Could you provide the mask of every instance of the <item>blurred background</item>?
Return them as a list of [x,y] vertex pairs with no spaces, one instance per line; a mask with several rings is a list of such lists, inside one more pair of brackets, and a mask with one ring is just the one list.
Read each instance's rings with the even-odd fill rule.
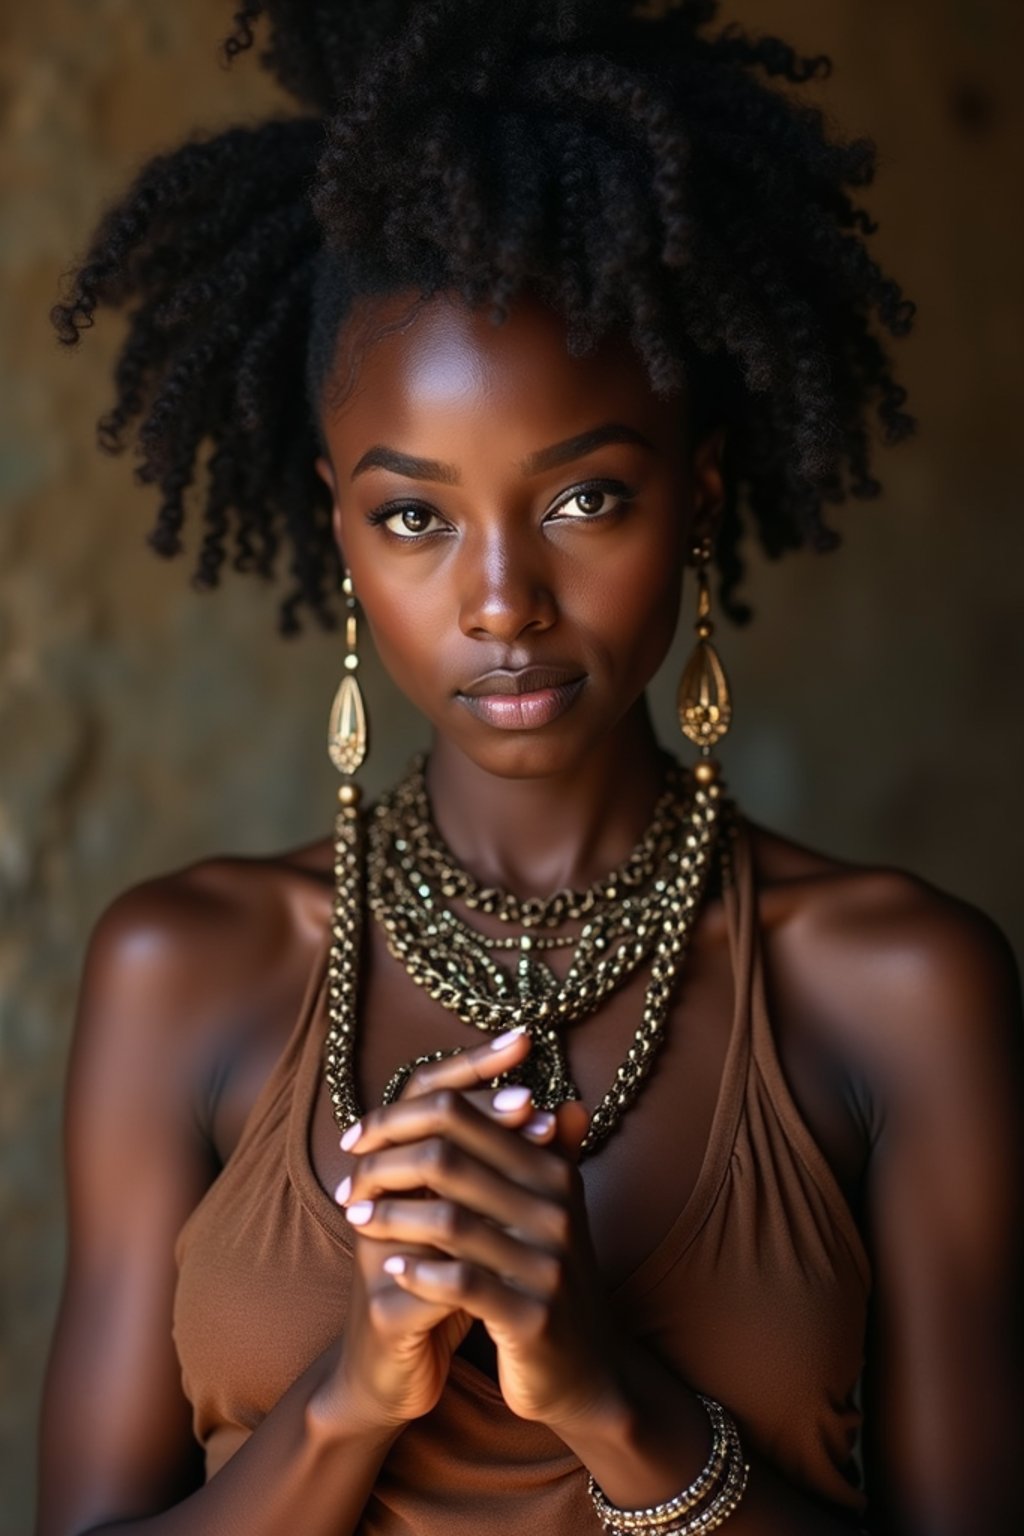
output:
[[[126,885],[214,852],[262,853],[329,833],[335,780],[324,751],[327,710],[339,675],[340,641],[316,632],[286,643],[274,633],[278,589],[232,576],[214,597],[190,591],[191,558],[161,563],[142,543],[155,507],[148,492],[133,486],[130,461],[102,458],[93,446],[93,422],[105,405],[119,322],[107,316],[73,355],[59,349],[46,320],[62,272],[84,245],[100,212],[143,159],[195,129],[254,119],[286,104],[250,57],[227,73],[216,53],[232,7],[203,0],[6,0],[0,20],[0,337],[3,389],[0,450],[0,1056],[0,1329],[0,1536],[30,1532],[37,1398],[63,1263],[59,1101],[82,953],[100,909]],[[1024,7],[1014,0],[727,0],[723,14],[835,58],[835,78],[815,91],[844,129],[878,139],[881,173],[868,203],[881,222],[878,253],[921,306],[916,335],[897,349],[898,367],[923,426],[917,441],[880,459],[885,499],[836,515],[846,543],[838,554],[753,562],[746,592],[758,612],[752,629],[718,631],[735,690],[736,724],[724,752],[729,779],[748,815],[832,855],[905,867],[992,913],[1021,953],[1024,937],[1019,799],[1024,758],[1022,603],[1024,200],[1021,193]],[[366,675],[375,739],[370,786],[394,776],[423,733],[371,660]],[[690,635],[689,616],[656,691],[664,740],[677,740],[671,699]]]

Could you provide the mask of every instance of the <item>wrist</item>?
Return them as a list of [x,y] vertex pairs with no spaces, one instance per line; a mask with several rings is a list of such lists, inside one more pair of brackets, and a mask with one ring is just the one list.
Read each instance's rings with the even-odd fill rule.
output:
[[380,1450],[381,1459],[405,1427],[405,1423],[388,1416],[377,1402],[356,1390],[346,1376],[340,1346],[325,1357],[323,1370],[313,1384],[306,1401],[304,1418],[307,1436],[314,1448],[326,1450],[342,1445],[349,1447],[361,1445],[368,1451]]
[[606,1391],[595,1398],[587,1411],[561,1425],[551,1426],[592,1475],[612,1503],[624,1509],[649,1507],[675,1496],[682,1482],[690,1482],[706,1463],[711,1444],[708,1416],[696,1393],[679,1381],[656,1357],[636,1346],[623,1358]]
[[588,1454],[601,1454],[617,1444],[631,1443],[639,1432],[639,1407],[628,1393],[618,1376],[611,1378],[574,1412],[547,1425],[586,1464]]

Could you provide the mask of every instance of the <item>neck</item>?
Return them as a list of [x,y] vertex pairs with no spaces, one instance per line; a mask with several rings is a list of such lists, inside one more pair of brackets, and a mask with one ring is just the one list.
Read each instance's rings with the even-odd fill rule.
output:
[[584,888],[626,858],[647,828],[663,784],[663,755],[657,743],[646,700],[642,697],[609,738],[570,771],[538,779],[501,778],[482,770],[442,737],[434,738],[427,770],[427,786],[436,827],[456,858],[480,883],[510,891],[518,897],[548,896],[560,888]]

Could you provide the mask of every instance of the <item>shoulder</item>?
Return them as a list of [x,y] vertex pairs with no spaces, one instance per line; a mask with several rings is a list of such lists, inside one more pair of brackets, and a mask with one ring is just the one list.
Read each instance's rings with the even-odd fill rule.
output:
[[[979,1466],[996,1494],[987,1528],[1010,1530],[1003,1490],[1018,1487],[1021,1358],[1019,1326],[1024,1208],[1024,1046],[1017,965],[1005,935],[985,913],[905,869],[849,863],[803,847],[749,823],[773,1035],[798,1047],[782,1056],[807,1122],[839,1178],[870,1256],[871,1298],[862,1377],[864,1486],[879,1529],[930,1529],[952,1510],[950,1529],[975,1529]],[[821,1109],[820,1084],[830,1085]]]
[[286,990],[305,974],[330,913],[329,852],[325,867],[323,843],[264,857],[213,856],[135,884],[117,895],[98,917],[90,935],[83,969],[78,1030],[122,1038],[147,1037],[151,1045],[159,1035],[170,1049],[209,1051],[217,1035],[278,987]]
[[322,905],[331,870],[329,844],[319,842],[263,856],[217,854],[135,883],[118,894],[99,915],[91,941],[114,946],[119,954],[150,961],[181,945],[208,949],[212,958],[221,952],[221,941],[238,933],[265,937],[284,926],[304,927]]
[[996,923],[977,907],[900,868],[859,864],[832,858],[749,822],[759,894],[760,913],[768,942],[784,960],[805,1001],[807,1015],[816,1019],[838,1053],[868,1079],[895,1091],[921,1081],[922,1068],[987,1056],[1009,1063],[1019,1055],[1021,1030],[1019,973],[1010,943]]

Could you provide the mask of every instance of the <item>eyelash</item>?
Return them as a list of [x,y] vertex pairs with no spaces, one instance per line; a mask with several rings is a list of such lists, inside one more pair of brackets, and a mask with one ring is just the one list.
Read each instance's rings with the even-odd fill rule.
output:
[[[597,522],[614,515],[634,499],[636,493],[622,482],[611,480],[593,480],[576,486],[564,495],[553,510],[557,511],[578,497],[589,494],[599,494],[616,497],[618,504],[611,512],[582,513],[567,519],[576,522]],[[421,502],[386,503],[367,513],[367,522],[374,526],[384,526],[387,532],[399,542],[410,543],[422,541],[442,533],[443,529],[432,529],[419,533],[411,532],[399,535],[386,527],[389,522],[406,510],[419,510],[437,518],[440,514]]]

